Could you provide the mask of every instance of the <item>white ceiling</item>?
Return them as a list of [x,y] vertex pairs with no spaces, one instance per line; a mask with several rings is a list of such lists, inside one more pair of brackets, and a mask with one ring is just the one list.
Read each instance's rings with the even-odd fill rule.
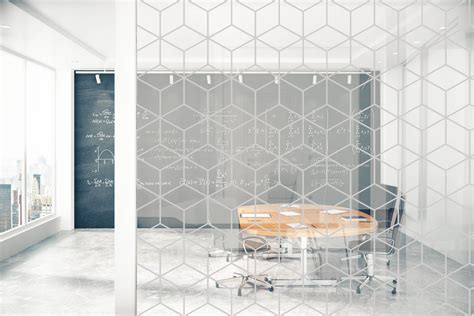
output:
[[[10,30],[0,29],[0,40],[1,44],[45,63],[55,66],[78,68],[113,68],[115,53],[115,19],[114,0],[21,0],[30,11],[22,9],[21,5],[13,5],[9,2],[0,0],[0,25],[10,25]],[[359,68],[376,68],[378,63],[388,64],[397,63],[412,54],[430,39],[434,33],[443,23],[438,9],[431,5],[424,6],[423,15],[421,10],[403,10],[398,17],[396,12],[386,6],[377,5],[377,19],[373,18],[373,6],[359,8],[353,12],[351,25],[346,11],[339,6],[332,4],[328,10],[327,19],[340,30],[351,30],[354,34],[374,24],[379,25],[394,34],[401,31],[400,35],[408,44],[401,48],[399,44],[387,45],[397,37],[375,27],[355,37],[356,40],[373,49],[380,49],[375,55],[362,45],[352,42],[352,57]],[[183,23],[180,4],[166,13],[169,18],[162,21],[162,34],[169,32],[165,38],[181,45],[191,42],[196,34],[180,34],[172,30]],[[285,5],[280,23],[290,30],[301,31],[301,14],[283,1]],[[235,5],[234,10],[234,25],[253,35],[254,27],[249,11]],[[204,32],[206,27],[204,11],[188,5],[187,9],[190,13],[186,17],[186,25],[191,25],[193,29]],[[337,43],[338,33],[324,30],[307,37],[327,49]],[[212,38],[226,47],[235,47],[245,40],[241,32],[232,32],[217,34]],[[142,10],[144,6],[141,2],[139,8],[139,20],[141,25],[152,31],[156,31],[158,14],[152,10]],[[348,54],[348,41],[331,51],[328,57],[328,63],[335,66],[346,63]],[[326,10],[313,10],[308,12],[306,29],[317,29],[326,23]],[[259,13],[257,32],[263,32],[276,22],[271,18],[277,16],[270,6]],[[222,12],[217,11],[211,14],[211,34],[228,26],[229,19],[224,7]],[[265,67],[279,66],[275,62],[275,50],[269,48],[264,44],[258,44],[259,55],[264,57],[258,61]],[[315,48],[307,48],[305,62],[315,67],[326,62],[325,51]],[[156,63],[156,50],[151,47],[139,53],[139,60],[144,67],[149,67]],[[301,41],[289,49],[282,55],[283,63],[296,63],[301,53]],[[234,65],[240,63],[244,66],[253,58],[254,48],[249,46],[240,50],[235,56]],[[265,37],[265,43],[277,43],[294,35],[288,32],[278,31]],[[188,61],[199,63],[206,55],[197,50],[194,54],[188,54]],[[229,52],[216,46],[212,56],[225,59]],[[145,31],[138,33],[139,45],[147,42]],[[360,1],[336,0],[349,8]],[[145,0],[151,5],[162,5],[166,0]],[[304,6],[315,1],[303,0],[292,2]],[[414,28],[422,21],[428,28]],[[197,1],[211,5],[215,0]],[[179,56],[173,56],[176,60],[176,67],[180,66]],[[407,1],[395,1],[400,6]],[[40,17],[36,16],[31,11],[39,13]],[[253,0],[253,5],[261,3]]]
[[[39,18],[30,12],[12,4],[6,1],[0,1],[0,25],[7,25],[11,28],[0,30],[0,43],[6,47],[56,68],[64,67],[69,68],[94,68],[113,67],[114,51],[114,19],[115,13],[113,0],[102,1],[80,0],[73,1],[69,0],[56,1],[46,0],[25,0],[27,7],[40,13]],[[105,60],[92,53],[74,41],[75,37],[105,57]]]

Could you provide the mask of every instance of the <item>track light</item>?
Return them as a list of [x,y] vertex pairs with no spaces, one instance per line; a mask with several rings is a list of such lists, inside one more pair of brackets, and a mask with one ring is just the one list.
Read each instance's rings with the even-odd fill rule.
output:
[[96,74],[95,77],[95,78],[97,84],[101,84],[101,81],[100,74]]

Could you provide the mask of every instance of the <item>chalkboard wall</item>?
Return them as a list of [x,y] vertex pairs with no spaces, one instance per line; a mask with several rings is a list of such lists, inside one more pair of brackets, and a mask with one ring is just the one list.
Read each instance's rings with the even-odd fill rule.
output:
[[370,74],[287,74],[276,80],[272,74],[243,74],[239,76],[200,73],[181,76],[174,74],[140,74],[137,85],[137,206],[139,227],[201,227],[207,223],[224,228],[235,222],[236,207],[245,204],[278,203],[311,203],[337,205],[361,209],[368,208],[350,197],[355,195],[358,201],[370,200],[369,192],[364,189],[380,181],[377,162],[371,157],[377,156],[380,148],[378,130],[380,124],[379,101],[378,84]]
[[114,228],[114,76],[110,74],[100,74],[100,85],[97,82],[94,74],[75,74],[75,81],[75,179],[75,228]]

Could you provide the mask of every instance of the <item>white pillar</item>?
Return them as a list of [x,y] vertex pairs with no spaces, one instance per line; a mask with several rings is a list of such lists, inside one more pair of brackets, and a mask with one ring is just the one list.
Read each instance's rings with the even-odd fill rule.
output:
[[115,25],[115,49],[116,53],[115,74],[115,201],[115,309],[116,315],[136,315],[136,309],[136,123],[135,119],[136,107],[136,0],[115,0],[115,7],[116,18]]

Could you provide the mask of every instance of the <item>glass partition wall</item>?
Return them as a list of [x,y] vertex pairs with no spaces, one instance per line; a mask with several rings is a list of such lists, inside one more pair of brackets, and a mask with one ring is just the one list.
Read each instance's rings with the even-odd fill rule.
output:
[[464,3],[440,1],[138,1],[137,146],[137,233],[138,313],[145,314],[266,314],[401,313],[472,313],[472,244],[473,205],[471,67],[469,7]]

